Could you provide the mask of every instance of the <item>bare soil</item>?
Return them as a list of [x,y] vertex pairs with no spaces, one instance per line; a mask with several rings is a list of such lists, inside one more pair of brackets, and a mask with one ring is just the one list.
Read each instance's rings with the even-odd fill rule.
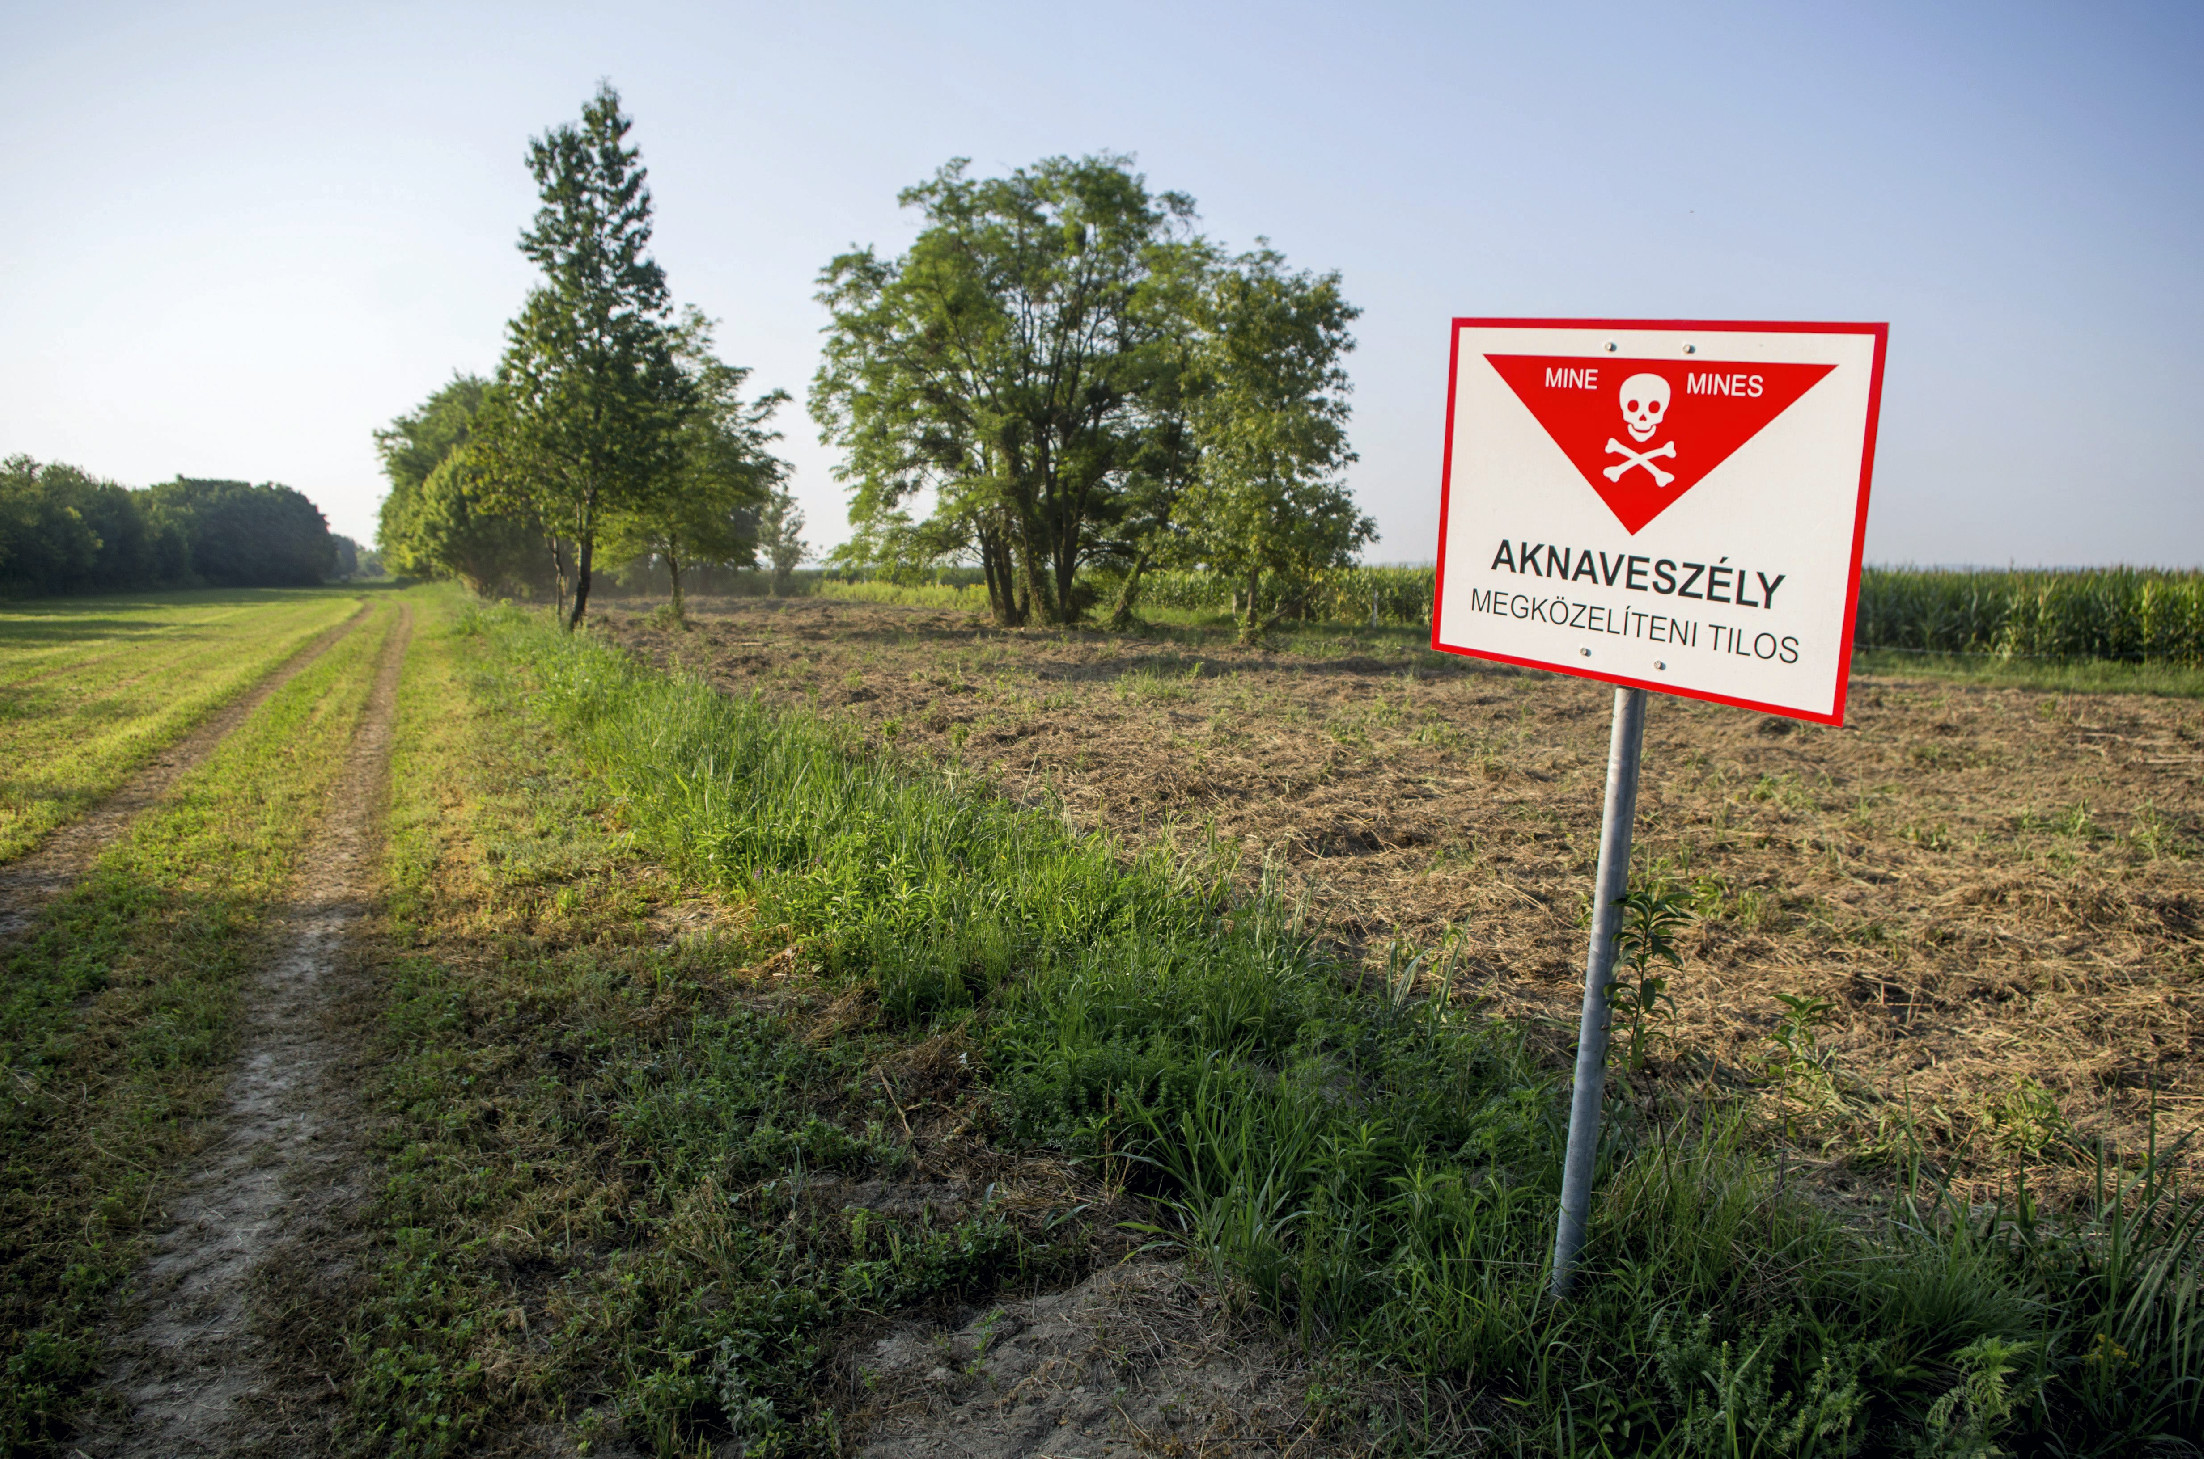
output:
[[1188,1282],[1177,1264],[1136,1263],[1110,1268],[1069,1289],[984,1309],[956,1328],[909,1322],[878,1338],[858,1359],[860,1383],[873,1395],[863,1459],[1127,1459],[1135,1455],[1267,1456],[1331,1452],[1321,1439],[1322,1417],[1307,1402],[1311,1376],[1222,1310],[1212,1291]]
[[262,703],[298,675],[360,623],[366,608],[314,638],[243,694],[201,721],[192,731],[156,755],[128,781],[83,816],[59,828],[32,851],[0,869],[0,941],[13,936],[34,924],[38,910],[81,880],[96,859],[125,833],[133,820],[164,798],[176,781],[199,764]]
[[128,1417],[81,1442],[90,1457],[297,1454],[314,1447],[333,1416],[334,1383],[320,1393],[299,1364],[299,1333],[271,1335],[265,1317],[273,1272],[283,1288],[343,1282],[343,1242],[322,1239],[350,1224],[344,1214],[363,1198],[368,1161],[356,1099],[362,1053],[337,983],[349,930],[369,910],[380,794],[389,758],[398,674],[410,632],[410,610],[401,610],[337,789],[302,855],[277,947],[248,1000],[242,1052],[212,1143],[165,1203],[171,1228],[159,1236],[113,1349],[119,1356],[109,1376]]
[[[2084,1179],[2075,1139],[2140,1150],[2154,1109],[2162,1145],[2204,1119],[2198,988],[2204,969],[2204,706],[2187,699],[2043,692],[1881,676],[1855,680],[1842,730],[1667,697],[1651,705],[1639,808],[1638,873],[1690,890],[1700,905],[1642,1092],[1688,1087],[1785,1114],[1796,1141],[1829,1155],[1833,1182],[1888,1157],[1906,1111],[1932,1146],[1989,1181],[2023,1165],[2052,1187]],[[697,628],[673,633],[614,611],[604,630],[650,660],[700,673],[725,691],[842,717],[897,753],[978,769],[1005,794],[1146,847],[1223,847],[1250,888],[1266,875],[1350,961],[1375,977],[1396,937],[1428,948],[1457,933],[1450,997],[1518,1024],[1557,1062],[1573,1042],[1611,702],[1605,686],[1433,654],[1400,638],[1347,630],[1279,652],[1176,637],[998,629],[974,614],[809,600],[695,602]],[[1783,993],[1828,1001],[1816,1041],[1831,1073],[1823,1082],[1786,1079],[1770,1064]],[[1426,964],[1427,992],[1448,964]]]

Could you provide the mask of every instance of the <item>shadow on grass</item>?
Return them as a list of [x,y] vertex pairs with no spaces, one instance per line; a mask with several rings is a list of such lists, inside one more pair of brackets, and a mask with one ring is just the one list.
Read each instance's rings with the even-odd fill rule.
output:
[[0,1335],[0,1450],[12,1452],[56,1439],[99,1363],[98,1330],[118,1291],[136,1268],[162,1176],[194,1147],[193,1127],[219,1100],[234,1052],[239,976],[256,951],[269,908],[255,899],[186,893],[109,866],[101,867],[41,914],[35,930],[0,951],[0,1058],[9,1086],[0,1114]]

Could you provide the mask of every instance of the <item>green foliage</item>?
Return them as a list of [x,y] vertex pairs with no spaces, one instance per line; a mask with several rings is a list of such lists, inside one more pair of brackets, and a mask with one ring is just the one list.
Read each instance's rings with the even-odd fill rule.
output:
[[[1901,567],[1863,570],[1855,646],[1860,652],[1889,654],[1901,668],[1917,661],[1896,654],[1979,655],[2013,664],[2035,659],[2204,667],[2204,573],[2119,568],[2063,571],[1926,570]],[[1429,626],[1435,570],[1428,568],[1346,568],[1319,573],[1296,616],[1343,622],[1374,622]],[[1200,612],[1228,612],[1237,584],[1212,572],[1180,571],[1147,574],[1142,598],[1157,606]],[[2121,688],[2125,682],[2075,683],[2077,688]]]
[[192,573],[207,584],[222,587],[289,587],[318,585],[334,574],[337,550],[324,517],[302,493],[280,484],[251,485],[241,481],[178,479],[151,487],[146,495],[151,516],[175,523],[188,548]]
[[312,585],[334,574],[337,550],[320,515],[302,495],[285,487],[181,480],[149,490],[132,490],[90,476],[77,468],[17,456],[0,463],[0,592],[43,594],[146,589],[206,582],[224,586]]
[[767,497],[759,518],[758,547],[764,551],[771,573],[771,592],[773,596],[789,596],[794,588],[796,570],[810,554],[810,547],[801,535],[805,526],[805,517],[785,484],[776,484]]
[[[1432,569],[1336,565],[1316,569],[1290,594],[1279,595],[1278,613],[1285,620],[1428,627],[1434,579]],[[1203,614],[1237,613],[1235,596],[1242,585],[1220,573],[1195,569],[1149,571],[1142,584],[1141,601],[1149,606]]]
[[713,324],[694,308],[687,310],[675,335],[675,354],[690,386],[690,403],[681,419],[673,476],[657,493],[611,518],[611,547],[619,554],[653,559],[670,573],[673,618],[683,620],[682,570],[704,566],[747,567],[755,565],[762,516],[784,488],[789,468],[768,449],[778,435],[767,424],[787,395],[777,390],[745,402],[740,393],[750,371],[725,364],[714,354]]
[[[825,440],[844,447],[857,537],[839,556],[855,564],[979,561],[998,622],[1077,622],[1093,600],[1083,567],[1107,568],[1117,593],[1112,623],[1130,622],[1149,567],[1206,562],[1244,585],[1248,634],[1298,607],[1317,573],[1345,562],[1375,531],[1344,490],[1347,326],[1357,311],[1343,300],[1337,276],[1291,272],[1268,246],[1232,259],[1192,232],[1192,201],[1178,194],[1151,195],[1126,158],[1050,159],[1003,179],[971,180],[961,159],[901,196],[927,223],[907,255],[885,261],[869,249],[838,257],[822,272],[820,297],[835,318],[810,403]],[[933,512],[918,522],[909,506],[931,490]]]
[[393,571],[410,577],[457,578],[476,594],[495,596],[521,595],[546,584],[549,576],[542,524],[524,510],[501,510],[468,447],[489,388],[482,379],[460,373],[421,404],[374,434],[390,489],[380,507],[378,543]]
[[1305,593],[1321,570],[1343,567],[1375,534],[1375,523],[1356,511],[1339,474],[1355,457],[1345,441],[1348,380],[1339,360],[1353,345],[1346,328],[1358,312],[1342,298],[1337,274],[1318,277],[1286,270],[1281,256],[1266,248],[1214,269],[1195,297],[1195,372],[1201,384],[1191,403],[1192,437],[1201,462],[1176,509],[1184,556],[1246,586],[1238,600],[1243,642],[1259,636]]
[[2204,574],[2125,568],[2068,571],[1868,570],[1862,576],[1856,643],[1859,647],[2054,659],[2098,659],[2204,667]]
[[[621,513],[646,513],[676,487],[684,456],[682,429],[695,398],[693,380],[679,366],[664,273],[649,255],[652,205],[637,150],[625,143],[632,124],[608,84],[585,106],[580,124],[561,126],[530,143],[529,165],[543,203],[519,247],[544,276],[508,328],[508,342],[494,385],[476,416],[469,456],[483,476],[491,504],[504,513],[531,516],[572,547],[570,627],[584,617],[599,534]],[[569,587],[569,564],[561,553],[556,558],[562,603]]]
[[1858,1346],[1824,1351],[1800,1390],[1777,1394],[1774,1380],[1786,1343],[1798,1324],[1788,1313],[1747,1328],[1737,1339],[1712,1340],[1712,1314],[1702,1314],[1690,1332],[1679,1341],[1665,1312],[1653,1326],[1653,1357],[1663,1383],[1683,1413],[1679,1436],[1685,1453],[1806,1459],[1814,1455],[1844,1456],[1854,1451],[1853,1427],[1861,1422],[1866,1403],[1857,1375],[1862,1352]]
[[1666,976],[1652,969],[1656,963],[1679,969],[1683,962],[1673,940],[1693,917],[1690,891],[1676,888],[1643,887],[1627,892],[1620,904],[1620,924],[1615,941],[1619,972],[1606,988],[1610,1009],[1628,1019],[1629,1042],[1624,1067],[1633,1074],[1645,1068],[1653,1030],[1649,1026],[1664,1006],[1672,1016],[1675,1007]]
[[[1098,547],[1097,527],[1110,521],[1141,435],[1143,401],[1169,323],[1148,306],[1150,281],[1185,247],[1192,203],[1178,194],[1151,195],[1125,157],[1052,158],[999,179],[973,180],[961,158],[899,195],[926,223],[904,257],[884,261],[869,248],[840,256],[821,270],[819,298],[833,317],[810,405],[824,439],[849,451],[840,478],[853,484],[852,519],[870,551],[928,558],[974,552],[987,571],[991,602],[1002,622],[1069,622],[1081,615],[1075,574]],[[923,526],[910,522],[905,504],[928,488],[937,495],[933,517]]]

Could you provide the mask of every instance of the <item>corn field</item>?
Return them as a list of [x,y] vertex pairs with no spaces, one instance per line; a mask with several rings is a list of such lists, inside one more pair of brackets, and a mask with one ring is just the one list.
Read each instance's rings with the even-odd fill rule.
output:
[[[2078,570],[1988,570],[1872,568],[1863,571],[1855,643],[1858,648],[1990,655],[2007,658],[2095,659],[2204,668],[2204,572],[2121,568]],[[1418,627],[1430,624],[1435,574],[1431,567],[1370,567],[1335,569],[1320,575],[1288,616],[1299,620]],[[791,586],[793,594],[984,610],[987,600],[976,569],[948,569],[906,576],[845,570],[801,572]],[[1233,611],[1237,582],[1218,573],[1152,570],[1143,576],[1139,604],[1144,608],[1224,615]],[[705,590],[745,595],[766,593],[768,574],[731,572]],[[1117,596],[1118,580],[1111,574],[1094,576],[1095,601],[1104,608]]]
[[[1856,647],[2057,659],[2090,658],[2204,667],[2204,573],[2117,568],[2069,571],[2000,571],[1882,568],[1863,571],[1857,620]],[[1358,567],[1327,573],[1314,585],[1301,615],[1314,620],[1420,626],[1430,622],[1435,573],[1431,568]],[[1160,572],[1147,575],[1142,592],[1143,606],[1202,612],[1230,612],[1234,584],[1221,576],[1199,572]]]
[[2089,658],[2204,666],[2204,573],[2113,568],[2083,571],[1981,571],[1878,569],[1863,573],[1856,638],[1857,646],[2059,659]]

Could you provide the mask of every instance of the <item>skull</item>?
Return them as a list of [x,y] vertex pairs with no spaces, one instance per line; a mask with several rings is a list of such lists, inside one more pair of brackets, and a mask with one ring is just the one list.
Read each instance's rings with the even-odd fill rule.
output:
[[1628,431],[1634,440],[1642,443],[1650,440],[1659,427],[1670,402],[1671,390],[1669,382],[1659,374],[1641,373],[1625,379],[1620,390],[1620,402]]

